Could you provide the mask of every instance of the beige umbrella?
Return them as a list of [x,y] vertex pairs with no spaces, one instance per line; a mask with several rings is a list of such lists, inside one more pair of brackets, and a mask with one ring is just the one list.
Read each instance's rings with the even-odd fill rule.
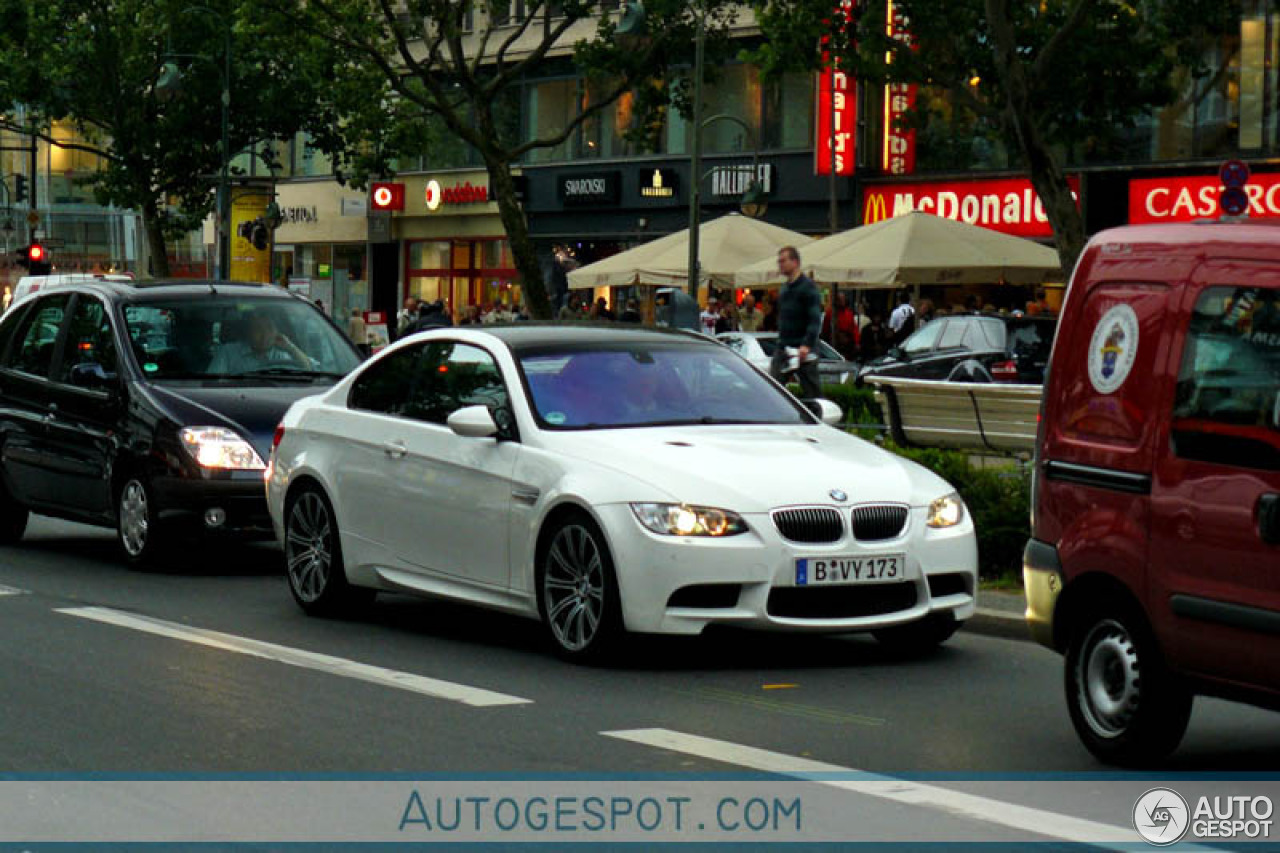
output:
[[[731,213],[700,225],[699,257],[703,283],[709,280],[724,285],[732,284],[735,273],[743,266],[760,258],[773,263],[778,249],[789,245],[798,247],[814,242],[805,235],[736,213]],[[568,276],[570,289],[638,285],[683,286],[688,280],[688,228],[570,272]]]
[[[917,211],[827,237],[808,246],[801,254],[803,272],[816,281],[855,284],[866,287],[890,287],[932,284],[954,285],[988,283],[1033,284],[1062,280],[1060,261],[1056,251],[1029,240]],[[766,286],[782,282],[772,259],[763,259],[740,268],[735,278],[738,287]]]

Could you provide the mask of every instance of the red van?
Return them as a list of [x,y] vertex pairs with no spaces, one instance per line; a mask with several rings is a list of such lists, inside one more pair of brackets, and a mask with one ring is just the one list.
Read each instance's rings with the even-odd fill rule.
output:
[[1032,529],[1023,560],[1028,620],[1034,639],[1065,654],[1065,688],[1071,719],[1086,746],[1103,761],[1128,764],[1148,763],[1174,750],[1186,729],[1194,694],[1213,694],[1280,709],[1280,228],[1253,224],[1206,224],[1123,228],[1102,233],[1091,241],[1075,271],[1061,317],[1045,390],[1035,463]]

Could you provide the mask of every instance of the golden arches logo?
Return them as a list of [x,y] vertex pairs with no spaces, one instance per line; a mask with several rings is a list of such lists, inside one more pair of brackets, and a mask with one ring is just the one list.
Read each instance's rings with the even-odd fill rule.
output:
[[888,205],[887,194],[880,192],[872,192],[867,195],[864,206],[863,224],[871,224],[882,221],[888,218]]

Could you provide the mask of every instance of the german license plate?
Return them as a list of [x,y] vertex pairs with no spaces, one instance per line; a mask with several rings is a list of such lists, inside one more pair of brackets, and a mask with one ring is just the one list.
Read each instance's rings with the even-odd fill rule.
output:
[[906,563],[904,554],[891,554],[853,557],[807,558],[797,559],[795,569],[795,585],[800,586],[888,583],[903,580],[906,576]]

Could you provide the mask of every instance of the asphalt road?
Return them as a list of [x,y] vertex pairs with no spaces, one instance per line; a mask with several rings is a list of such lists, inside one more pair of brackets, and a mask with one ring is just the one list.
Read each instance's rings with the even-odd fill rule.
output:
[[[165,571],[138,572],[117,561],[110,532],[35,517],[21,545],[0,550],[0,772],[286,772],[290,773],[485,772],[695,773],[770,769],[769,758],[744,759],[732,750],[743,747],[844,768],[887,773],[1104,771],[1077,743],[1062,702],[1060,658],[1030,643],[965,633],[926,659],[900,660],[868,637],[818,638],[724,632],[696,639],[642,639],[612,668],[575,668],[549,655],[535,623],[446,603],[386,595],[359,619],[331,621],[305,617],[289,597],[277,552],[265,545],[215,549],[199,544]],[[1215,700],[1198,700],[1189,734],[1169,770],[1272,770],[1280,765],[1280,716]]]

